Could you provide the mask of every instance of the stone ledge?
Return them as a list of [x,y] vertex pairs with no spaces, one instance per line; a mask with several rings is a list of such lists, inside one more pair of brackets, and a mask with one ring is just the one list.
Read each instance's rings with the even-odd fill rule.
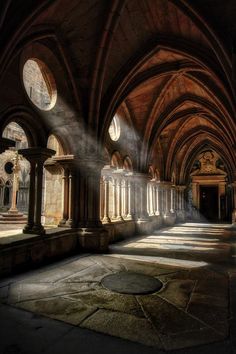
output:
[[52,259],[58,258],[77,252],[79,248],[78,235],[78,230],[74,229],[63,229],[65,230],[59,229],[47,230],[47,234],[43,236],[28,234],[21,234],[7,237],[0,239],[0,276],[4,276],[27,268],[39,265]]

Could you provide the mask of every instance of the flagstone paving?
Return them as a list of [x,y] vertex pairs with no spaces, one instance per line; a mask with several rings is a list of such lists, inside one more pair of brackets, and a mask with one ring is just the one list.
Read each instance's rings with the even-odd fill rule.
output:
[[[164,262],[161,257],[151,256],[143,251],[143,256],[134,254],[122,254],[122,243],[111,247],[111,254],[78,256],[24,275],[7,279],[0,283],[0,302],[5,304],[83,328],[165,350],[171,350],[196,346],[204,344],[222,341],[228,337],[230,333],[229,326],[232,320],[232,313],[235,309],[230,308],[229,289],[232,285],[230,281],[235,280],[235,274],[232,267],[224,266],[229,262],[228,255],[225,251],[227,244],[222,248],[217,246],[218,254],[223,249],[223,255],[216,254],[216,261],[225,257],[225,265],[202,262],[193,258],[184,260],[172,259],[169,265],[167,257]],[[134,272],[154,277],[163,283],[163,287],[158,291],[151,294],[138,295],[117,293],[105,288],[100,281],[106,276],[120,272]]]

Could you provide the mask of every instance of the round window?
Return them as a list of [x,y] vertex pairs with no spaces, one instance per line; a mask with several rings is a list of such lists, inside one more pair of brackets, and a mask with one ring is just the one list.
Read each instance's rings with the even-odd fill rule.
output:
[[28,96],[33,103],[39,108],[46,111],[52,109],[56,102],[57,97],[57,93],[55,81],[53,76],[48,67],[41,61],[37,59],[28,59],[24,65],[23,70],[23,80],[24,86]]
[[119,119],[117,115],[116,114],[113,118],[108,131],[111,139],[114,141],[117,141],[119,139],[120,135],[120,124]]
[[11,174],[13,171],[13,164],[11,162],[7,162],[4,167],[5,168],[5,172],[8,174]]

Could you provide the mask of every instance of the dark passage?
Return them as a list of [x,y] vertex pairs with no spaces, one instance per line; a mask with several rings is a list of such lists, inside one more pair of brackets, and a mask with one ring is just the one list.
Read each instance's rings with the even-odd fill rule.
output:
[[216,186],[201,186],[200,189],[200,212],[203,217],[210,221],[217,221],[218,219],[218,187]]

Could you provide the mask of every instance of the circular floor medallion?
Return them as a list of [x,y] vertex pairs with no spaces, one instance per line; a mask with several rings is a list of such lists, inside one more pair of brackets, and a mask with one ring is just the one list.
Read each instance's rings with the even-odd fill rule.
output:
[[101,282],[104,287],[115,292],[126,294],[150,294],[159,291],[163,285],[161,281],[151,276],[133,272],[120,272],[118,273],[112,274],[104,277]]

